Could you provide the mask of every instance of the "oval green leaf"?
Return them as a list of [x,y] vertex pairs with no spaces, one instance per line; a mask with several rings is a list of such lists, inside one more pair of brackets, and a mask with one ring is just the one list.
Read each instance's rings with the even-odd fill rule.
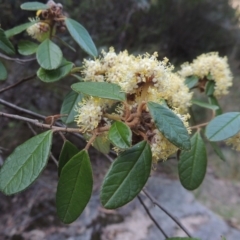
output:
[[93,41],[88,32],[81,24],[74,20],[69,18],[66,18],[65,20],[66,26],[69,32],[73,38],[84,51],[90,55],[96,57],[98,54],[97,50]]
[[218,108],[215,112],[215,113],[217,116],[222,114],[222,110],[218,102],[218,101],[215,96],[211,95],[213,96],[210,96],[208,97],[208,101],[210,104],[218,106]]
[[190,89],[196,86],[199,80],[200,79],[196,76],[189,76],[191,77],[186,77],[185,80],[185,86],[186,84],[189,89]]
[[211,141],[215,142],[216,141],[221,141],[229,138],[233,136],[239,132],[240,130],[240,112],[230,112],[218,116],[211,120],[209,124],[207,125],[205,133],[206,137]]
[[24,143],[17,147],[14,151],[6,160],[4,164],[0,170],[0,190],[7,195],[14,194],[23,190],[26,188],[36,180],[46,165],[49,155],[51,147],[52,139],[52,131],[47,131],[36,136],[28,140]]
[[214,151],[217,155],[222,161],[226,161],[226,159],[224,155],[221,150],[221,149],[217,144],[216,142],[210,142],[210,144],[212,147]]
[[97,149],[100,152],[104,154],[108,154],[110,151],[110,142],[107,138],[106,136],[100,135],[99,136],[98,135],[93,143],[93,147]]
[[187,130],[180,118],[170,109],[165,107],[162,105],[152,102],[148,102],[147,105],[150,113],[153,119],[156,126],[161,133],[173,144],[179,148],[185,150],[189,150],[191,147],[189,135]]
[[88,154],[84,149],[69,160],[67,164],[62,169],[57,189],[56,198],[57,213],[62,222],[68,224],[76,220],[80,215],[83,211],[90,199],[92,191],[93,183],[92,171],[90,161]]
[[215,88],[215,82],[213,81],[209,81],[206,83],[205,92],[207,96],[212,96],[214,92]]
[[6,80],[7,78],[7,71],[5,67],[1,61],[0,62],[0,80]]
[[142,189],[147,181],[150,174],[152,163],[152,155],[151,150],[149,145],[146,141],[142,141],[131,148],[121,153],[113,163],[110,168],[104,179],[103,184],[101,191],[101,201],[104,207],[108,209],[114,209],[122,206],[134,199],[139,193]]
[[69,141],[67,139],[64,143],[64,144],[61,151],[59,159],[58,172],[58,176],[60,176],[62,169],[71,158],[79,152],[78,148]]
[[0,49],[5,52],[5,53],[10,55],[15,54],[15,50],[13,45],[12,44],[6,36],[4,31],[2,31],[4,30],[0,28]]
[[62,114],[60,115],[68,115],[66,116],[61,117],[61,120],[66,124],[68,124],[74,122],[75,117],[77,113],[76,110],[77,104],[82,101],[83,97],[83,95],[81,94],[79,94],[73,91],[70,91],[66,96],[64,99],[61,109],[60,113]]
[[39,45],[35,43],[27,40],[23,40],[19,42],[18,47],[18,51],[20,54],[28,56],[29,55],[36,53],[38,46]]
[[215,111],[215,110],[219,109],[219,106],[215,105],[200,101],[196,100],[195,100],[190,101],[194,104],[204,108],[210,109]]
[[20,33],[24,31],[31,26],[38,22],[39,21],[34,21],[26,23],[25,23],[15,27],[11,29],[5,31],[6,37],[9,38]]
[[47,5],[40,2],[27,2],[20,5],[21,9],[25,10],[34,11],[41,10],[45,10],[50,8],[51,7]]
[[192,146],[190,151],[182,151],[180,155],[180,159],[178,163],[178,170],[181,183],[183,187],[189,190],[193,190],[199,187],[203,180],[206,172],[207,162],[207,155],[205,145],[201,137],[200,133],[197,132],[192,136],[191,141],[191,146]]
[[74,52],[76,52],[76,49],[74,48],[69,44],[60,38],[57,38],[59,42],[63,44],[65,46],[72,50]]
[[51,70],[47,70],[43,68],[39,68],[38,72],[37,70],[37,75],[41,81],[42,80],[44,82],[54,82],[59,80],[65,77],[69,74],[72,69],[74,65],[72,62],[64,61],[63,61],[60,66],[56,69]]
[[108,133],[108,137],[112,144],[121,149],[126,149],[130,147],[131,146],[132,136],[132,132],[128,126],[122,122],[118,121],[115,121],[112,125]]
[[58,68],[60,65],[61,64],[63,55],[61,49],[54,43],[49,39],[46,39],[40,44],[37,50],[36,56],[37,58],[37,60],[41,67],[48,70],[52,70]]
[[75,91],[79,93],[81,92],[88,95],[96,97],[104,98],[109,99],[121,101],[125,101],[126,99],[125,93],[122,92],[120,86],[119,86],[116,84],[104,82],[79,82],[81,83],[76,83],[71,86],[71,88]]

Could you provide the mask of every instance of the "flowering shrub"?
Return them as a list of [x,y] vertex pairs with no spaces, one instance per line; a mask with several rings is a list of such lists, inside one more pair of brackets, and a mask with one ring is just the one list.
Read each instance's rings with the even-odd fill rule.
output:
[[[108,52],[104,51],[98,56],[97,50],[90,36],[85,28],[73,19],[65,16],[62,5],[50,0],[47,4],[35,2],[24,3],[21,7],[25,10],[36,11],[36,18],[27,23],[5,31],[0,28],[0,48],[9,55],[14,54],[15,50],[9,38],[14,35],[26,30],[29,35],[39,42],[23,41],[19,42],[18,51],[23,55],[36,54],[36,58],[40,67],[37,71],[37,75],[40,80],[49,83],[56,81],[70,75],[76,77],[77,81],[71,86],[72,90],[65,98],[63,102],[60,115],[47,117],[44,124],[35,120],[1,112],[0,116],[22,120],[49,130],[35,136],[16,148],[14,152],[7,158],[0,170],[0,190],[7,195],[14,194],[27,188],[40,174],[46,165],[50,154],[53,132],[68,132],[81,134],[87,141],[85,148],[80,151],[63,136],[64,142],[59,159],[57,163],[58,167],[59,180],[56,197],[57,212],[61,220],[65,223],[71,223],[78,218],[86,206],[91,196],[93,184],[92,170],[88,152],[89,147],[93,145],[101,152],[108,154],[111,148],[117,155],[104,179],[101,190],[101,202],[105,208],[113,209],[124,205],[134,199],[144,187],[149,177],[153,165],[159,162],[165,161],[170,157],[175,156],[178,161],[179,176],[182,184],[187,190],[194,190],[203,182],[207,165],[207,157],[205,143],[202,138],[202,130],[206,125],[205,135],[208,141],[215,142],[224,140],[240,151],[240,112],[222,114],[217,99],[227,94],[232,83],[232,75],[229,69],[227,58],[222,58],[216,53],[210,53],[201,55],[191,63],[186,63],[182,65],[180,70],[176,72],[167,58],[159,62],[157,53],[134,56],[125,51],[117,53],[111,47]],[[61,49],[54,41],[59,32],[64,32],[66,29],[83,50],[93,57],[83,60],[82,66],[78,66],[64,58]],[[188,109],[194,104],[211,110],[213,117],[211,121],[194,126],[189,125],[190,114]],[[208,96],[208,103],[193,99],[193,89],[197,89]],[[1,72],[0,76],[2,81],[8,77],[4,65],[0,63]],[[220,158],[224,158],[216,144],[212,143],[214,149]],[[67,125],[76,121],[77,127],[68,129]],[[60,116],[63,125],[56,121]],[[68,44],[63,44],[72,49]]]

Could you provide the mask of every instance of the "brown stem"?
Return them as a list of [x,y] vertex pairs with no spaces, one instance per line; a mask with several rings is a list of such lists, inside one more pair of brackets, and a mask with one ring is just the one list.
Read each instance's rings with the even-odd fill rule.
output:
[[115,114],[116,115],[112,114],[105,113],[104,112],[103,117],[109,118],[108,119],[117,121],[121,121],[121,117],[120,116]]
[[[24,113],[37,118],[40,119],[45,120],[46,116],[39,114],[24,108],[22,108],[16,105],[6,101],[0,98],[0,104],[4,105],[5,106],[15,110],[19,112]],[[82,135],[78,133],[74,133],[72,132],[73,135],[78,138],[85,142],[85,140]],[[56,125],[62,127],[66,128],[67,127],[63,124],[58,122],[56,122]]]
[[135,117],[131,122],[126,122],[126,123],[130,128],[134,128],[139,125],[139,117]]
[[209,122],[204,123],[200,124],[190,127],[190,129],[197,129],[205,126],[208,125]]
[[167,240],[168,238],[168,236],[167,235],[159,224],[156,220],[152,215],[147,207],[141,198],[139,194],[138,196],[137,196],[141,204],[145,210],[150,219],[154,222],[157,227],[162,233]]
[[95,140],[97,136],[97,134],[94,130],[93,133],[93,135],[88,142],[84,149],[87,151],[88,151],[90,147]]
[[124,114],[125,114],[124,120],[125,120],[126,122],[129,117],[131,113],[129,106],[127,103],[128,102],[123,102],[125,109],[124,108],[125,112]]
[[97,134],[100,133],[107,131],[110,129],[110,126],[107,125],[107,126],[97,128],[96,131],[97,129]]
[[17,115],[0,112],[0,116],[1,116],[9,118],[14,119],[31,123],[36,126],[40,127],[41,128],[51,129],[55,132],[61,131],[62,132],[75,132],[73,133],[79,132],[79,129],[77,128],[72,128],[62,127],[52,126],[49,124],[44,124],[40,122],[37,120],[32,119],[24,117]]
[[63,133],[61,132],[59,132],[60,137],[61,137],[64,142],[67,141],[67,140]]
[[143,139],[147,141],[148,139],[147,135],[145,133],[138,130],[137,133],[143,137]]
[[8,56],[1,53],[0,52],[0,57],[7,60],[12,61],[14,61],[20,64],[25,63],[27,62],[36,60],[35,56],[34,58],[26,59],[12,58]]
[[144,190],[142,190],[147,197],[152,201],[152,203],[158,207],[164,212],[179,226],[186,234],[188,236],[191,238],[191,235],[190,234],[182,224],[172,215],[163,207],[160,204],[148,191],[143,189]]
[[24,82],[28,81],[34,78],[35,76],[36,78],[36,74],[33,74],[33,75],[22,79],[15,83],[5,88],[1,89],[0,88],[0,93],[4,92],[19,85]]

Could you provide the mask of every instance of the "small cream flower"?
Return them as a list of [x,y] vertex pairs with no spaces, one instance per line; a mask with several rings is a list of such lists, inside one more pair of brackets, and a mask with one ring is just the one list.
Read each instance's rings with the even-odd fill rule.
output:
[[234,136],[226,140],[227,145],[232,145],[232,148],[238,151],[240,151],[240,132],[238,133]]
[[181,70],[178,71],[178,74],[184,78],[194,75],[198,77],[200,78],[198,79],[203,79],[210,75],[215,83],[215,87],[214,94],[217,98],[228,93],[228,88],[233,85],[232,84],[232,78],[233,80],[232,74],[229,68],[227,57],[220,57],[217,52],[210,52],[212,53],[203,54],[197,57],[191,64],[187,63],[186,63],[181,66]]
[[152,153],[152,159],[155,163],[159,160],[167,160],[168,157],[173,154],[178,150],[178,148],[167,140],[163,135],[161,135],[163,134],[156,129],[153,131],[155,135],[153,137],[150,144]]
[[[91,131],[97,127],[102,119],[103,119],[103,113],[107,108],[111,107],[114,102],[113,100],[103,99],[95,97],[87,97],[80,102],[78,103],[78,107],[76,107],[77,116],[76,114],[75,120],[77,124],[83,132],[90,131]],[[107,119],[103,121],[107,124],[110,124]]]
[[33,38],[39,41],[40,42],[44,41],[45,39],[49,37],[50,33],[50,28],[48,24],[43,22],[38,22],[28,28],[27,29],[27,33]]

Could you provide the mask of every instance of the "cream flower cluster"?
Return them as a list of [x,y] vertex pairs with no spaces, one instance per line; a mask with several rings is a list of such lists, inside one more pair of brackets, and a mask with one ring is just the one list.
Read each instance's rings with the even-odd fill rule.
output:
[[48,24],[43,22],[38,22],[34,24],[28,28],[27,29],[27,33],[33,38],[39,41],[40,42],[41,42],[47,38],[48,36],[49,38],[50,32],[50,28]]
[[95,97],[90,97],[78,103],[78,107],[76,109],[77,114],[75,118],[75,120],[77,124],[82,132],[91,131],[96,128],[97,128],[102,118],[103,112],[109,106],[114,102],[110,100],[97,98]]
[[[129,55],[127,51],[120,52],[119,54],[115,53],[114,49],[110,48],[109,52],[102,51],[102,58],[91,60],[84,60],[83,69],[82,73],[84,81],[101,82],[107,82],[119,85],[124,92],[129,96],[134,96],[133,99],[129,98],[127,103],[132,109],[136,109],[139,103],[143,101],[152,101],[158,103],[162,103],[164,100],[168,106],[177,114],[186,126],[188,126],[187,121],[190,118],[186,111],[191,104],[192,93],[190,93],[188,88],[185,86],[183,78],[173,72],[173,66],[169,64],[167,59],[160,61],[157,60],[157,52],[152,55],[146,54],[137,56]],[[76,118],[77,124],[83,129],[87,131],[92,130],[97,127],[103,116],[103,111],[114,102],[106,104],[107,100],[90,97],[80,104]],[[154,162],[160,159],[165,160],[172,154],[176,152],[178,148],[171,143],[154,127],[152,130],[152,135],[150,142]],[[116,113],[124,113],[124,105],[122,105],[117,107]]]
[[226,140],[227,145],[232,145],[232,148],[238,151],[240,151],[240,131],[239,133],[232,137]]
[[112,47],[109,52],[102,52],[102,58],[94,60],[84,60],[84,68],[83,72],[84,77],[84,81],[107,82],[118,84],[125,93],[130,94],[136,94],[141,83],[151,82],[155,84],[148,88],[148,94],[146,94],[146,101],[154,101],[164,99],[170,106],[179,108],[180,113],[185,113],[190,105],[190,102],[192,95],[184,84],[184,80],[180,77],[172,72],[173,68],[168,62],[168,58],[163,61],[157,61],[157,52],[152,55],[146,54],[137,56],[129,55],[127,51],[116,54]]
[[191,64],[187,63],[185,63],[181,66],[181,70],[177,72],[181,75],[180,76],[184,78],[195,75],[201,79],[205,78],[210,74],[213,80],[216,84],[215,85],[214,96],[219,97],[228,93],[228,88],[233,85],[232,84],[232,78],[233,80],[232,74],[229,68],[228,62],[226,57],[223,58],[219,56],[217,52],[210,52],[212,53],[203,54],[197,57]]

